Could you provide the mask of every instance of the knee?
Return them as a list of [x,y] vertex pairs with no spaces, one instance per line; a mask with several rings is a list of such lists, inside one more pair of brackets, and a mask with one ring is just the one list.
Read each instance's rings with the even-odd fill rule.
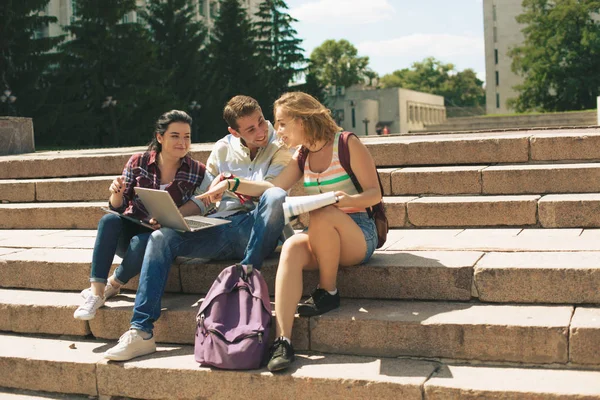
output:
[[263,201],[269,206],[277,206],[281,207],[284,202],[287,195],[286,191],[278,187],[273,187],[266,190],[261,197],[261,201]]
[[178,233],[174,230],[170,228],[162,228],[151,233],[149,240],[154,246],[166,246],[164,247],[171,246],[175,242],[175,238],[178,237]]
[[138,248],[142,242],[137,234],[131,238],[129,243],[129,247],[134,250]]
[[[278,268],[288,269],[296,267],[302,268],[302,266],[305,262],[308,255],[307,248],[303,244],[298,242],[294,240],[286,240],[283,244],[280,256],[280,260],[284,262],[280,262]],[[293,260],[298,262],[285,262],[289,260]]]
[[117,215],[113,214],[105,214],[100,220],[98,224],[98,230],[103,229],[110,229],[119,228],[122,226],[122,222],[121,218]]

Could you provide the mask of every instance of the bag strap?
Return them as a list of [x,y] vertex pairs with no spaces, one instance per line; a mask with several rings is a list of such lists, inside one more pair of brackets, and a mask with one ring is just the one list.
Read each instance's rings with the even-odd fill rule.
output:
[[[351,179],[353,183],[359,192],[363,191],[361,186],[352,170],[350,160],[350,152],[348,144],[348,141],[351,136],[357,137],[355,133],[347,131],[343,131],[340,135],[338,147],[338,151],[340,163]],[[382,197],[384,192],[382,185],[378,172],[377,174],[381,195]],[[372,217],[373,211],[373,207],[368,207],[370,208],[366,208],[369,217]]]
[[299,151],[299,155],[297,161],[298,161],[298,165],[301,173],[304,173],[304,169],[305,165],[308,155],[308,148],[302,146]]
[[244,281],[248,282],[248,276],[252,274],[253,270],[253,269],[252,265],[245,265],[238,263],[236,264],[235,265],[236,269],[239,275]]

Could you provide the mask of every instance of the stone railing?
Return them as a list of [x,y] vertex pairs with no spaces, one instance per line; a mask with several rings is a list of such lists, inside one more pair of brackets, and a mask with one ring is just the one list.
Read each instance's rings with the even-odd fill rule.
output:
[[427,125],[442,124],[446,119],[446,108],[442,105],[435,105],[411,101],[407,101],[406,106],[407,117],[409,129],[412,131],[422,129]]

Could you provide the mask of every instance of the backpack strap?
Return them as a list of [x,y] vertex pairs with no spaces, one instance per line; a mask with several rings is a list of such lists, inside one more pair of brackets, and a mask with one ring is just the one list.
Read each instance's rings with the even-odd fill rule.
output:
[[[352,170],[350,160],[350,153],[348,143],[349,138],[352,136],[356,136],[356,133],[345,131],[340,134],[338,146],[338,152],[340,163],[351,179],[353,183],[359,192],[363,191],[361,186]],[[381,181],[377,172],[378,181],[380,188],[380,192],[383,197],[383,189]],[[372,207],[366,208],[369,217],[372,217],[373,211]]]
[[304,168],[308,155],[309,151],[307,147],[301,146],[299,153],[298,160],[297,158],[299,168],[301,173],[304,173]]

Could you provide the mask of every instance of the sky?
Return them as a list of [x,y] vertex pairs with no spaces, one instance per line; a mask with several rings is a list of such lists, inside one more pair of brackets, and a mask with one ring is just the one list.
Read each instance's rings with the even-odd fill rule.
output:
[[298,20],[294,27],[303,41],[302,45],[308,58],[312,50],[328,39],[346,39],[358,49],[358,56],[369,56],[369,67],[381,76],[403,68],[410,68],[412,64],[431,56],[445,63],[453,63],[458,72],[468,68],[473,69],[481,80],[485,81],[485,62],[483,28],[483,9],[482,0],[286,0],[290,15]]

